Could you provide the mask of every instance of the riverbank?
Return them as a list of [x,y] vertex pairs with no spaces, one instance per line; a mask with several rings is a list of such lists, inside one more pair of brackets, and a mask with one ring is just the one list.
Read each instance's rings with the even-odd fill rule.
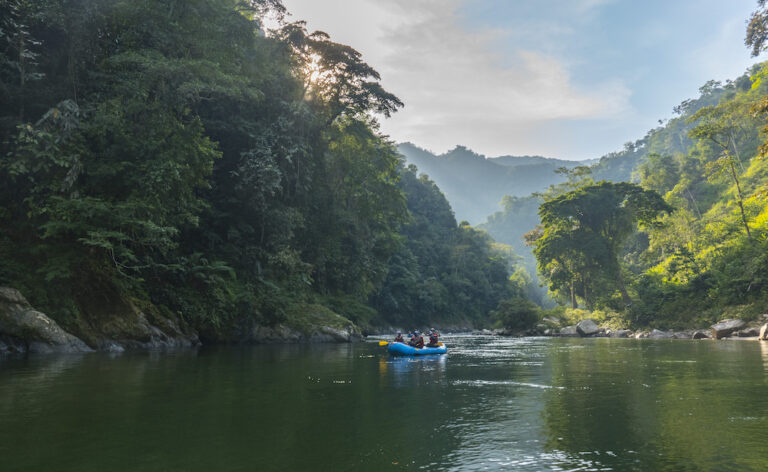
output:
[[306,343],[339,343],[360,341],[363,337],[361,330],[350,320],[321,305],[306,303],[298,303],[292,306],[285,322],[268,326],[260,325],[253,319],[242,319],[217,333],[202,336],[179,316],[140,300],[105,295],[82,310],[82,317],[60,322],[34,308],[19,291],[8,287],[0,287],[0,354],[53,353],[78,353],[98,351],[119,352],[136,349],[159,349],[196,347],[202,344],[275,344]]
[[724,339],[737,339],[768,340],[768,314],[763,314],[758,321],[746,321],[739,319],[724,319],[706,328],[679,330],[639,329],[641,330],[619,329],[599,325],[597,321],[590,319],[583,320],[574,325],[558,326],[559,320],[552,318],[544,318],[534,329],[523,332],[516,332],[501,330],[492,331],[485,330],[478,333],[483,334],[495,334],[503,336],[531,336],[572,337],[596,337],[650,339],[711,339],[715,340]]

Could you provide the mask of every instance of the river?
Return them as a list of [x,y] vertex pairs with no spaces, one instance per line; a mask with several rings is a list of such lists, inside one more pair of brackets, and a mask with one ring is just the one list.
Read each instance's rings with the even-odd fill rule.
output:
[[700,470],[725,471],[768,470],[768,342],[530,338],[448,336],[449,354],[430,358],[391,358],[374,342],[345,345],[267,346],[72,356],[45,356],[0,360],[0,469],[4,471],[145,471],[506,470],[628,470],[661,471]]

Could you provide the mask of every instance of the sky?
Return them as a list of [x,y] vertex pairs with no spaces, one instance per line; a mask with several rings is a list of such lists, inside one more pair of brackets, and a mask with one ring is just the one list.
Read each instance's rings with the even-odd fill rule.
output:
[[662,119],[671,118],[673,106],[698,95],[698,88],[710,79],[734,79],[764,57],[752,58],[744,42],[746,22],[758,3],[754,0],[292,0],[282,0],[291,14],[287,21],[306,20],[308,29],[326,31],[334,41],[352,45],[382,75],[382,85],[405,103],[405,107],[388,119],[381,118],[381,130],[396,142],[410,142],[439,154],[461,144],[489,157],[503,155],[538,155],[574,160],[595,158],[622,149],[624,143],[641,138]]

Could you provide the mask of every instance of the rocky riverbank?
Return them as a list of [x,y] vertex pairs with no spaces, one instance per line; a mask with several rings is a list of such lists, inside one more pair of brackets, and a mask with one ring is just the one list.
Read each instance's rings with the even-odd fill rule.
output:
[[600,326],[595,320],[589,319],[582,320],[577,324],[560,327],[556,326],[559,320],[545,318],[535,329],[522,333],[498,331],[492,333],[508,336],[530,335],[572,337],[596,337],[650,339],[723,339],[736,338],[741,339],[768,340],[768,314],[761,316],[761,320],[748,322],[738,319],[726,319],[712,325],[708,328],[681,330],[661,330],[657,329],[647,330],[612,329],[608,327]]
[[[198,332],[182,320],[147,303],[104,294],[99,301],[83,307],[81,316],[67,324],[67,329],[51,317],[35,309],[18,290],[0,286],[0,354],[53,353],[73,353],[99,351],[120,352],[132,349],[154,349],[195,347],[202,344]],[[241,320],[219,337],[206,339],[206,343],[242,344],[350,342],[363,340],[360,329],[349,320],[320,305],[296,304],[289,315],[290,322],[269,326],[258,325],[253,319]]]

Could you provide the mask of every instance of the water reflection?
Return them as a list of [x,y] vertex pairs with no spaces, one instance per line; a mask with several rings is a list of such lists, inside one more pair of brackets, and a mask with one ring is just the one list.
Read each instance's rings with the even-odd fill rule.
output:
[[413,358],[388,356],[374,343],[334,346],[264,346],[179,352],[37,358],[0,363],[0,454],[3,472],[19,470],[94,471],[323,470],[377,470],[429,468],[447,470],[768,470],[764,452],[768,436],[768,405],[764,402],[768,377],[768,343],[724,341],[704,342],[592,339],[522,339],[451,337],[449,355]]

